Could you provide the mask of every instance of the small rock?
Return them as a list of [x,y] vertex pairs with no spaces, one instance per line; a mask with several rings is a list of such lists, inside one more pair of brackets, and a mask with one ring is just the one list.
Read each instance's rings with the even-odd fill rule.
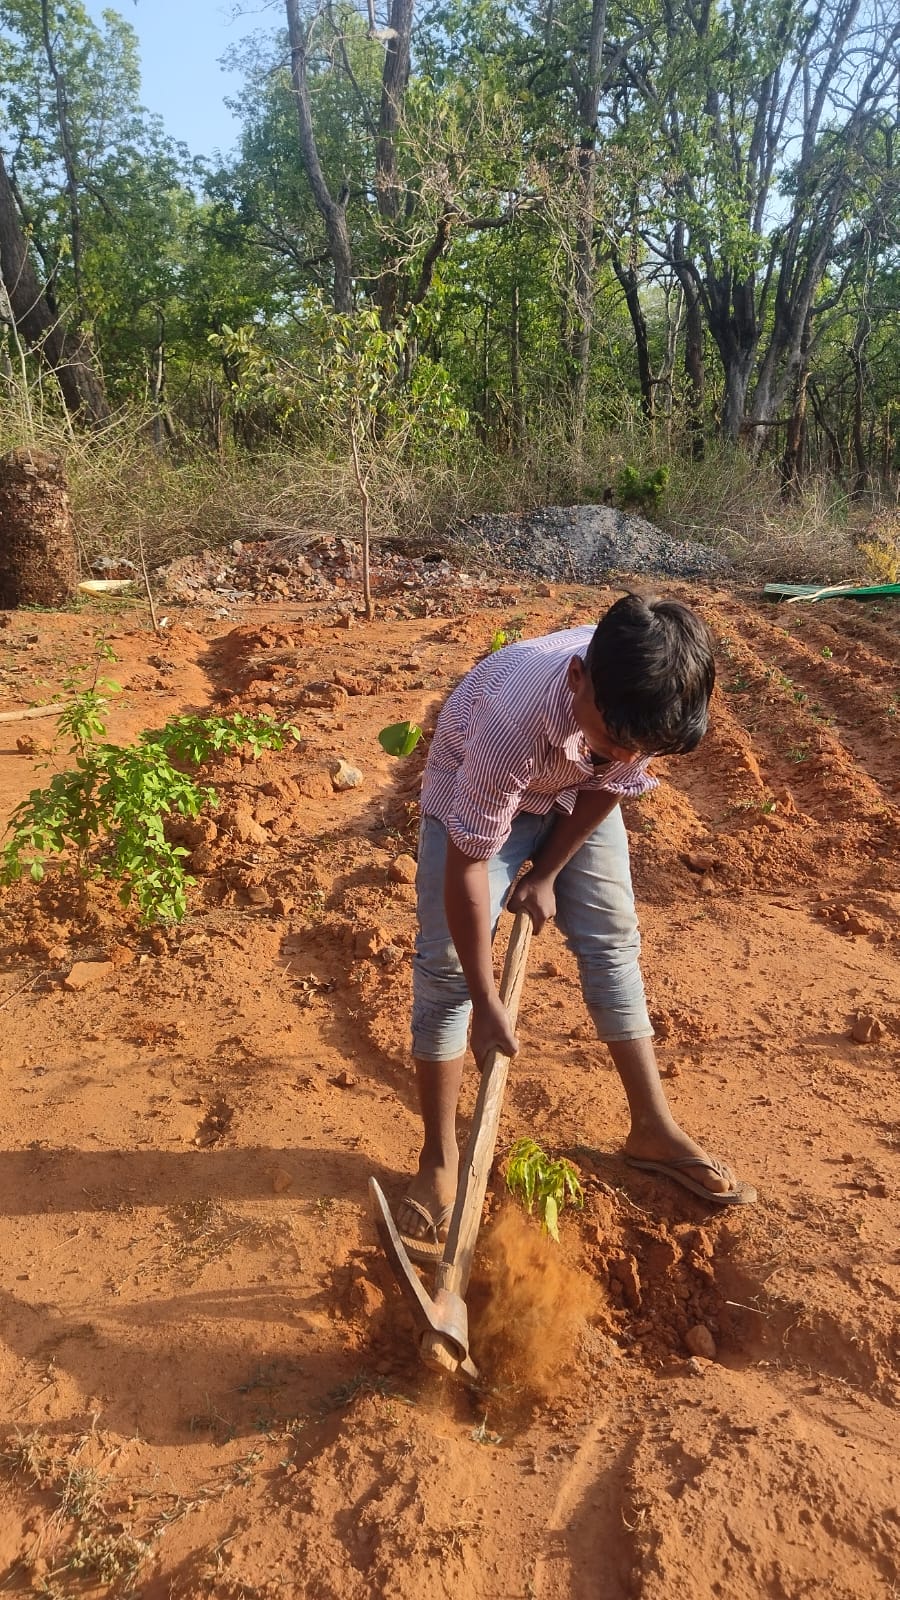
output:
[[882,1025],[879,1018],[872,1013],[859,1011],[851,1029],[851,1037],[854,1041],[862,1044],[875,1043],[879,1040],[882,1034]]
[[332,680],[308,683],[301,694],[300,703],[305,708],[321,708],[335,710],[344,705],[348,699],[348,690]]
[[697,851],[686,853],[682,858],[689,870],[700,875],[713,871],[717,864],[715,858],[707,852]]
[[190,867],[191,871],[200,875],[206,875],[212,872],[215,862],[214,854],[209,844],[199,844],[190,857]]
[[716,1359],[717,1349],[713,1336],[709,1328],[704,1324],[696,1324],[688,1328],[684,1336],[684,1342],[686,1347],[693,1356],[701,1357],[711,1361]]
[[361,786],[363,782],[363,774],[359,769],[342,759],[336,762],[330,769],[330,774],[332,786],[338,792],[349,790]]
[[253,818],[250,808],[245,804],[239,804],[223,819],[230,828],[239,842],[243,843],[258,844],[268,843],[268,836],[264,828]]
[[271,901],[268,891],[263,886],[251,886],[246,892],[249,904],[262,908],[270,907]]
[[135,958],[135,952],[132,947],[121,943],[114,943],[106,949],[106,959],[115,967],[120,967],[129,964]]
[[357,1086],[359,1079],[344,1068],[337,1076],[330,1080],[335,1086],[344,1089],[351,1089]]
[[391,943],[389,935],[383,927],[377,926],[361,929],[356,935],[354,943],[354,953],[359,958],[373,957],[379,954],[381,950]]
[[275,1193],[279,1194],[284,1193],[291,1189],[293,1185],[293,1175],[284,1168],[275,1168],[272,1174],[272,1188]]
[[697,1377],[703,1377],[708,1369],[709,1363],[705,1360],[696,1356],[691,1356],[687,1363],[688,1370],[691,1375]]
[[393,943],[389,943],[383,947],[379,953],[379,958],[384,967],[390,971],[396,969],[402,962],[404,958],[404,952],[403,948]]
[[[359,1309],[366,1319],[371,1319],[383,1311],[385,1303],[384,1295],[380,1289],[365,1276],[355,1274],[353,1281],[353,1297]],[[387,1362],[385,1371],[390,1372],[393,1366],[393,1362]],[[385,1363],[379,1363],[378,1370],[385,1366]]]
[[26,735],[17,737],[16,742],[16,748],[18,753],[24,756],[31,757],[36,753],[36,744],[33,737]]
[[354,625],[354,619],[352,613],[344,613],[336,620],[335,627],[350,630]]
[[772,831],[785,831],[788,827],[788,823],[785,817],[781,816],[774,812],[764,812],[761,818],[762,823],[768,826]]
[[561,970],[557,963],[550,960],[544,962],[542,970],[543,975],[550,978],[555,978],[561,976]]
[[108,978],[114,971],[113,961],[95,961],[93,962],[76,962],[63,980],[63,987],[68,990],[77,992]]
[[715,892],[716,885],[713,876],[706,872],[700,879],[699,889],[702,894],[710,894]]
[[417,870],[417,864],[414,858],[408,854],[401,854],[392,861],[388,869],[388,877],[391,882],[411,884],[415,882]]
[[609,1276],[621,1284],[625,1303],[632,1309],[639,1309],[641,1304],[641,1286],[636,1258],[630,1254],[614,1258],[609,1263]]

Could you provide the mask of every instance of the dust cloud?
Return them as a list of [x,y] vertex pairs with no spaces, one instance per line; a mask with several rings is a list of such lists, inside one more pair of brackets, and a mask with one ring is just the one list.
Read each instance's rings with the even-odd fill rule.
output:
[[490,1382],[513,1387],[537,1399],[549,1399],[559,1391],[561,1374],[576,1358],[578,1341],[587,1321],[602,1312],[602,1293],[594,1280],[566,1263],[562,1248],[541,1231],[536,1221],[512,1205],[505,1205],[483,1237],[469,1298],[473,1340],[479,1366]]

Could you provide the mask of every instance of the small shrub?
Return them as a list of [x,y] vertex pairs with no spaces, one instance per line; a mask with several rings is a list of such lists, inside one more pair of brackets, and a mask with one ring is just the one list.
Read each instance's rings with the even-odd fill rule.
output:
[[617,496],[622,506],[634,504],[653,510],[657,509],[669,481],[669,466],[663,465],[659,466],[651,472],[641,473],[633,464],[626,464],[622,469],[617,480],[616,488]]
[[583,1205],[583,1192],[574,1164],[563,1157],[553,1159],[533,1140],[521,1139],[512,1146],[506,1168],[506,1186],[530,1215],[536,1209],[542,1228],[559,1243],[558,1218],[567,1202],[580,1209]]
[[859,546],[865,561],[868,580],[881,584],[894,584],[900,582],[900,513],[888,511],[876,516],[868,525],[865,538]]
[[[74,871],[84,899],[89,879],[106,879],[119,882],[119,900],[125,907],[135,900],[143,923],[181,920],[187,911],[187,891],[196,881],[185,872],[187,849],[166,839],[165,824],[169,817],[195,818],[204,806],[218,805],[215,789],[199,784],[178,765],[197,766],[217,754],[248,746],[256,756],[262,749],[280,749],[297,731],[266,716],[177,717],[158,730],[146,732],[131,747],[105,743],[107,694],[117,686],[99,679],[97,669],[88,687],[78,688],[76,677],[65,681],[74,698],[57,720],[57,739],[69,739],[68,754],[74,757],[74,768],[56,773],[46,787],[35,789],[13,812],[6,827],[10,837],[0,853],[0,883],[9,885],[28,874],[35,883],[43,880],[48,859]],[[102,659],[110,659],[112,653],[101,645]]]

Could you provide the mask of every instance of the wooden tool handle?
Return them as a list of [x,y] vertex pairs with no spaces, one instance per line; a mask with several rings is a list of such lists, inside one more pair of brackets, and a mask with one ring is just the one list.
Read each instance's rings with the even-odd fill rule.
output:
[[[484,1061],[470,1136],[461,1166],[456,1198],[443,1257],[436,1270],[435,1292],[443,1288],[465,1297],[481,1220],[484,1198],[494,1154],[510,1058],[495,1046]],[[525,976],[533,923],[527,913],[519,912],[516,916],[509,942],[499,993],[515,1028]],[[423,1358],[428,1364],[454,1370],[458,1362],[455,1350],[442,1335],[431,1332],[423,1335],[421,1350]]]

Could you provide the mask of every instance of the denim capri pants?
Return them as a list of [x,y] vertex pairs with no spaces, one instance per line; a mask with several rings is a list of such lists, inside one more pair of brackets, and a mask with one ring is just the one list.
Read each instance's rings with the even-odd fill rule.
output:
[[[556,921],[577,960],[584,999],[602,1042],[652,1037],[639,961],[640,941],[631,882],[627,832],[617,805],[560,872],[555,882]],[[440,820],[426,815],[421,821],[417,872],[418,928],[413,967],[412,1053],[419,1059],[441,1061],[464,1055],[471,1007],[466,983],[446,921],[444,891],[447,832]],[[535,858],[554,821],[554,812],[546,816],[520,812],[503,847],[487,862],[493,935],[509,891],[524,864]]]

